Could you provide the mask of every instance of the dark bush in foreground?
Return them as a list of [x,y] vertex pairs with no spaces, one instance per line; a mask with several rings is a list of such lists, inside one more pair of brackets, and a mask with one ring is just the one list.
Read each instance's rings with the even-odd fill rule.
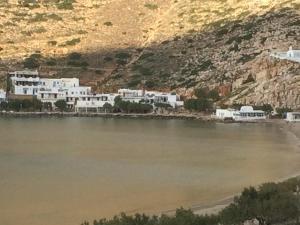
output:
[[[96,225],[220,225],[238,225],[242,224],[246,221],[256,219],[261,225],[282,224],[300,224],[297,222],[300,215],[300,210],[299,191],[300,181],[297,177],[281,183],[267,183],[257,188],[252,187],[244,189],[240,196],[235,197],[233,203],[228,206],[216,215],[207,215],[203,216],[195,214],[190,210],[182,209],[184,208],[177,209],[174,216],[163,215],[159,217],[155,216],[148,216],[144,214],[136,214],[133,216],[129,216],[123,213],[108,220],[107,219],[95,220],[91,224]],[[90,225],[86,220],[82,225]]]
[[23,111],[41,111],[42,109],[42,103],[40,100],[33,98],[35,99],[29,100],[31,99],[20,99],[10,100],[7,102],[1,102],[0,105],[0,110],[5,110],[18,111],[16,112]]
[[119,111],[127,113],[148,113],[152,111],[153,110],[153,106],[149,104],[143,103],[138,103],[126,101],[123,101],[120,97],[116,97],[115,100],[115,107],[114,105],[115,111]]

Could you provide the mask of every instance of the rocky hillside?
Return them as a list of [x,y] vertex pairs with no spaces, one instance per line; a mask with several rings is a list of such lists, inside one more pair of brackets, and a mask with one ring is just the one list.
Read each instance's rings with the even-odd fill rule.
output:
[[258,104],[269,103],[277,107],[287,106],[294,108],[300,108],[300,64],[272,59],[268,55],[274,51],[286,51],[290,45],[300,49],[300,0],[294,0],[171,0],[66,0],[28,0],[18,1],[0,0],[0,50],[2,82],[4,84],[6,71],[23,67],[23,61],[27,67],[39,67],[42,73],[48,76],[75,76],[81,78],[83,84],[92,85],[97,91],[112,91],[119,87],[138,87],[145,86],[150,89],[176,90],[185,96],[192,96],[194,88],[200,87],[217,88],[224,96],[221,103],[229,104],[236,103],[245,103]]

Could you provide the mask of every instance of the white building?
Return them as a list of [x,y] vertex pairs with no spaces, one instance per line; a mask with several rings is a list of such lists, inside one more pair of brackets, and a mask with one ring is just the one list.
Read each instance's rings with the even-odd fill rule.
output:
[[286,117],[286,121],[291,122],[300,122],[300,112],[287,112]]
[[56,88],[45,88],[43,87],[38,90],[37,97],[41,102],[46,103],[51,103],[53,107],[54,105],[54,103],[59,100],[65,100],[66,102],[66,91],[62,89]]
[[252,106],[242,106],[240,110],[226,109],[217,109],[216,112],[216,117],[219,119],[225,120],[226,119],[231,119],[237,121],[251,121],[264,120],[266,119],[266,115],[264,111],[260,110],[254,110]]
[[123,99],[121,100],[126,101],[138,103],[144,100],[145,92],[144,90],[138,90],[124,89],[120,89],[118,91],[118,95]]
[[34,96],[38,94],[37,93],[39,86],[40,79],[38,75],[39,75],[37,71],[33,71],[25,70],[24,71],[20,71],[10,72],[8,75],[10,76],[11,84],[11,90],[12,94],[19,95],[23,95],[27,96],[30,95]]
[[6,99],[6,92],[2,89],[0,89],[0,102],[7,100]]
[[216,117],[219,119],[224,120],[229,119],[233,120],[237,118],[239,115],[239,111],[232,109],[217,109],[216,112]]
[[122,89],[118,89],[118,93],[121,97],[123,101],[135,102],[137,103],[141,102],[141,101],[146,103],[155,105],[155,103],[157,103],[168,104],[174,108],[183,106],[184,102],[180,101],[180,97],[179,96],[175,94],[152,91],[140,90]]
[[264,120],[266,119],[266,115],[264,111],[260,110],[254,110],[252,106],[242,106],[239,112],[239,114],[237,118],[235,119],[238,121],[247,121],[260,120]]
[[79,86],[79,79],[75,78],[50,79],[42,78],[40,81],[39,89],[37,94],[37,98],[43,102],[50,102],[53,106],[56,101],[60,100],[64,100],[66,101],[69,108],[73,108],[75,104],[76,101],[82,96],[90,95],[91,93],[91,87]]
[[180,97],[175,94],[152,91],[124,89],[119,89],[117,94],[101,94],[93,95],[92,92],[91,87],[80,86],[78,78],[40,78],[38,71],[31,71],[25,70],[23,71],[17,71],[9,73],[11,81],[11,93],[15,95],[35,96],[44,103],[51,103],[54,107],[54,103],[59,100],[64,100],[67,102],[68,108],[80,111],[89,109],[98,111],[106,102],[114,106],[114,100],[116,96],[120,96],[124,102],[126,101],[138,103],[142,102],[154,105],[155,107],[155,103],[169,104],[172,108],[183,106],[183,101],[180,101]]
[[271,56],[279,59],[284,59],[300,63],[300,50],[293,50],[293,49],[291,46],[287,52],[276,52],[271,54]]
[[88,98],[92,93],[91,87],[83,86],[78,86],[76,87],[72,87],[67,89],[66,92],[66,101],[69,107],[70,108],[74,108],[74,106],[78,100],[85,98]]
[[89,111],[97,112],[101,111],[104,105],[104,104],[109,103],[112,107],[114,104],[115,97],[120,96],[116,94],[97,94],[95,95],[90,95],[82,96],[76,101],[75,106],[75,111],[78,112],[91,112]]
[[40,78],[38,71],[31,71],[25,70],[23,71],[17,71],[9,73],[11,81],[12,90],[12,94],[16,95],[35,96],[44,103],[49,102],[54,106],[54,103],[59,100],[65,100],[67,103],[69,108],[73,108],[76,101],[82,96],[91,95],[91,87],[80,86],[78,78]]

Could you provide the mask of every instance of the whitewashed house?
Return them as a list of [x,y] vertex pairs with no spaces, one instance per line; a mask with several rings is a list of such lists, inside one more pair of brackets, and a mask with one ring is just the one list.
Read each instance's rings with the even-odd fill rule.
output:
[[11,90],[12,94],[17,95],[32,96],[36,96],[37,94],[40,82],[40,78],[38,72],[39,71],[35,71],[23,70],[24,71],[19,71],[11,72],[8,74],[10,78],[11,82]]
[[111,105],[112,106],[114,106],[115,97],[120,96],[116,94],[96,94],[94,95],[88,95],[79,97],[75,104],[75,112],[100,112],[103,108],[103,106],[107,103]]
[[123,101],[136,102],[136,103],[143,102],[150,104],[155,105],[155,103],[159,103],[168,104],[174,108],[183,106],[184,102],[180,101],[180,97],[178,95],[170,93],[166,93],[154,91],[139,90],[123,89],[119,89],[118,92]]
[[58,88],[45,88],[43,87],[38,90],[37,97],[41,102],[46,103],[51,103],[53,107],[54,105],[54,103],[59,100],[66,100],[66,91],[62,89]]
[[239,112],[239,114],[235,119],[235,120],[240,121],[247,121],[262,120],[266,120],[266,115],[264,111],[260,110],[254,110],[252,106],[242,106]]
[[85,86],[78,86],[76,87],[72,87],[67,89],[66,92],[66,101],[69,108],[74,108],[75,105],[77,101],[92,94],[92,92],[91,87]]
[[266,119],[266,115],[264,111],[260,110],[254,110],[252,106],[242,106],[240,110],[228,109],[217,109],[216,112],[216,118],[223,120],[230,119],[237,121],[251,121],[264,120]]
[[286,121],[291,122],[300,122],[300,112],[287,112],[286,117]]
[[121,100],[126,101],[138,103],[145,99],[144,97],[145,95],[145,91],[143,90],[138,90],[124,89],[120,89],[118,91],[118,95],[123,99]]
[[231,120],[235,120],[239,115],[239,111],[232,109],[217,109],[216,112],[216,116],[218,119],[225,120],[229,119]]

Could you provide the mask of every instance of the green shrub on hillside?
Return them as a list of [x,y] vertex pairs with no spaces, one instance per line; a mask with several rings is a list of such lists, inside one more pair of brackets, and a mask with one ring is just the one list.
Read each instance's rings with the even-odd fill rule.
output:
[[105,22],[104,21],[103,25],[108,26],[113,26],[113,23],[109,21]]
[[30,58],[26,58],[23,63],[24,68],[31,69],[35,69],[39,67],[40,65],[40,64],[37,58],[28,57]]
[[120,52],[116,54],[115,57],[119,59],[127,59],[131,57],[131,55],[129,53],[125,52]]
[[65,44],[67,46],[73,46],[79,43],[80,43],[81,39],[79,38],[74,38],[74,39],[66,41]]
[[82,56],[81,53],[75,52],[73,52],[69,54],[68,58],[71,60],[80,60]]
[[30,22],[43,22],[48,20],[47,17],[45,13],[37,13],[33,16],[35,17],[30,18],[29,21]]
[[144,6],[149,9],[151,10],[155,10],[158,9],[158,5],[149,3],[146,3]]
[[53,46],[57,45],[57,41],[48,41],[48,45],[52,45]]
[[65,10],[72,10],[74,9],[73,4],[75,1],[76,0],[60,0],[56,5],[58,9]]
[[36,0],[19,0],[18,3],[20,5],[24,7],[31,8],[29,9],[39,8],[40,6]]

